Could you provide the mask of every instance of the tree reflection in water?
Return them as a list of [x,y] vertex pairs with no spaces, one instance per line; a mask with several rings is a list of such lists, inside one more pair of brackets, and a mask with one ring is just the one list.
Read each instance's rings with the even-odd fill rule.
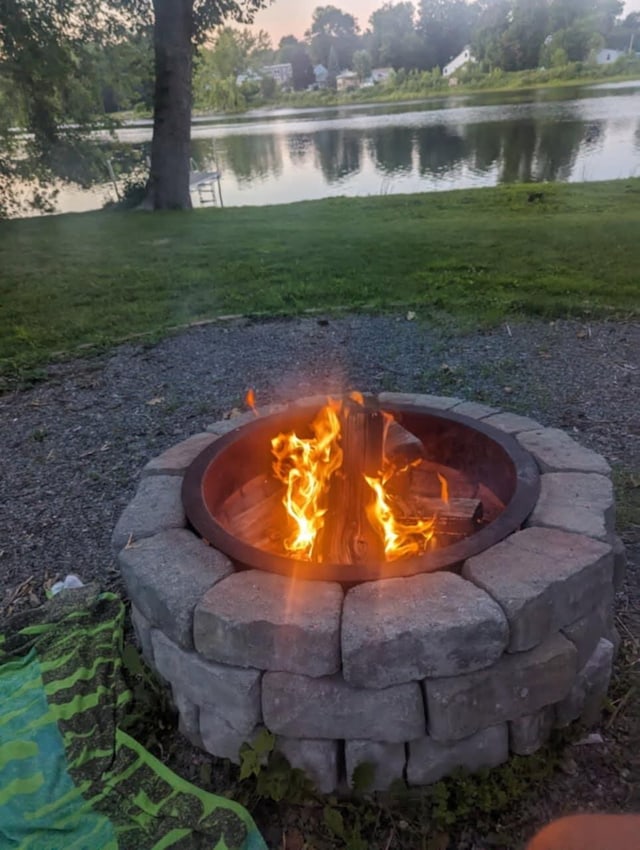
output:
[[362,147],[362,136],[360,130],[329,129],[316,132],[313,136],[317,162],[328,184],[336,183],[355,173],[359,172],[361,167]]

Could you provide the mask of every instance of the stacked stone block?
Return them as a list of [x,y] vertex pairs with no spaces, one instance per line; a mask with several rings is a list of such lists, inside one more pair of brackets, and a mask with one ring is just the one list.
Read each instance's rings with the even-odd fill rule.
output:
[[458,399],[432,396],[381,394],[380,402],[423,405],[480,420],[513,435],[535,457],[542,473],[540,498],[524,529],[462,565],[460,574],[445,572],[367,583],[345,590],[337,583],[300,581],[254,570],[237,571],[231,561],[189,531],[179,495],[182,477],[191,462],[209,443],[244,423],[245,418],[216,423],[147,464],[138,492],[117,523],[112,540],[132,604],[132,621],[145,658],[171,689],[185,737],[214,755],[238,761],[240,747],[266,727],[276,735],[276,746],[294,766],[305,770],[321,792],[330,792],[351,778],[356,767],[366,761],[374,766],[374,789],[386,789],[397,778],[415,786],[435,782],[460,767],[472,770],[499,765],[512,753],[531,754],[545,743],[553,728],[576,721],[595,722],[608,687],[617,638],[613,622],[614,595],[624,579],[625,549],[614,535],[614,501],[607,462],[556,429],[545,429],[531,419]]

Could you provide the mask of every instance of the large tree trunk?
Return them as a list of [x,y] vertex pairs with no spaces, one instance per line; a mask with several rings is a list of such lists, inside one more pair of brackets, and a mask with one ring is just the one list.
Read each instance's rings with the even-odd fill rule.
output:
[[147,194],[143,207],[147,209],[186,209],[191,207],[189,187],[192,96],[193,32],[193,0],[153,0],[155,16],[154,39],[155,63],[155,85],[154,118],[150,173]]

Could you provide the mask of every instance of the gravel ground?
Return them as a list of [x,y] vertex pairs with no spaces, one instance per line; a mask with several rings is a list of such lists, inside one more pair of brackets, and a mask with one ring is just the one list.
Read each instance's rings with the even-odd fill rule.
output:
[[[247,388],[255,387],[259,404],[343,389],[437,392],[481,401],[529,415],[547,425],[559,426],[607,457],[614,467],[640,477],[640,324],[597,322],[587,325],[570,321],[530,322],[465,334],[404,316],[315,318],[260,322],[239,321],[191,329],[155,345],[124,345],[107,355],[51,366],[48,379],[34,388],[0,397],[1,504],[0,521],[0,613],[22,600],[36,605],[46,583],[71,572],[118,590],[120,585],[108,541],[118,516],[134,493],[140,470],[151,457],[240,407]],[[630,804],[640,771],[627,752],[627,767],[620,768],[619,753],[605,747],[581,747],[576,771],[568,770],[547,792],[534,820],[541,821],[565,808],[569,798],[586,808],[624,808]],[[630,642],[640,638],[639,617],[640,526],[631,524],[622,530],[631,556],[630,580],[619,602]]]

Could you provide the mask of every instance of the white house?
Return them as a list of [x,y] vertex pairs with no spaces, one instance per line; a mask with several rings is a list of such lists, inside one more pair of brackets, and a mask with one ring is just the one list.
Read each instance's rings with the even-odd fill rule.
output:
[[599,51],[596,55],[595,59],[597,64],[602,65],[610,64],[622,57],[626,55],[625,51],[610,49],[605,48]]
[[469,45],[464,48],[460,54],[453,59],[444,67],[442,72],[445,77],[450,76],[468,63],[475,61],[471,51],[471,47]]
[[285,87],[291,84],[293,76],[293,71],[291,63],[281,63],[283,64],[278,64],[263,66],[261,69],[261,73],[265,76],[271,77],[280,85]]

